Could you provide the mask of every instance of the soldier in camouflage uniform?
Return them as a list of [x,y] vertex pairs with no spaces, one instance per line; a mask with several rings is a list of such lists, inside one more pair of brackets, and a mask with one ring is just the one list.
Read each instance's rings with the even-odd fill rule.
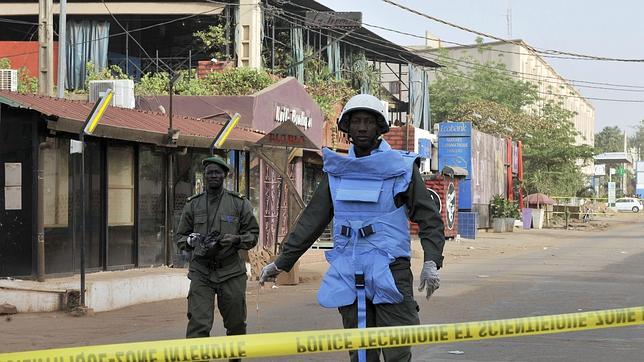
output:
[[227,335],[240,335],[246,333],[246,319],[247,313],[245,296],[247,279],[245,263],[239,251],[249,250],[257,244],[259,229],[258,224],[249,201],[237,193],[224,189],[223,183],[230,169],[229,165],[219,156],[212,156],[202,161],[206,186],[206,191],[189,198],[184,208],[177,231],[177,244],[180,250],[191,252],[188,277],[191,281],[188,297],[188,315],[187,337],[208,337],[212,328],[214,313],[214,303],[215,295]]

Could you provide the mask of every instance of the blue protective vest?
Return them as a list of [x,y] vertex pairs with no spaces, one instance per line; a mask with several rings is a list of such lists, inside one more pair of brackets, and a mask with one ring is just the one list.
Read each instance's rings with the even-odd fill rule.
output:
[[380,146],[368,156],[356,158],[352,146],[348,157],[341,156],[328,149],[323,149],[324,171],[328,174],[330,190],[334,209],[333,230],[334,248],[325,254],[330,266],[323,279],[318,294],[318,301],[322,306],[331,308],[352,305],[358,296],[357,289],[364,287],[365,296],[375,304],[402,303],[403,297],[397,288],[389,267],[395,258],[402,257],[410,258],[410,238],[407,213],[404,206],[397,208],[393,197],[407,189],[411,180],[413,162],[417,158],[416,154],[392,150],[388,143],[382,139]]

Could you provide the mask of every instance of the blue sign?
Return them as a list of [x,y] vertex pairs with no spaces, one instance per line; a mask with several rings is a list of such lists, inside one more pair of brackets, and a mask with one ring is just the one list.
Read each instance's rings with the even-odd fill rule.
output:
[[471,122],[440,122],[439,125],[439,137],[471,137],[472,133],[472,126]]
[[459,210],[465,210],[472,209],[472,186],[471,182],[472,176],[472,126],[470,122],[444,122],[439,124],[438,155],[439,170],[441,170],[446,166],[451,166],[460,167],[466,169],[468,173],[465,179],[459,180]]
[[473,195],[472,192],[472,180],[460,179],[459,182],[459,200],[458,206],[459,210],[471,210],[472,208]]
[[427,159],[431,159],[431,141],[428,139],[422,138],[418,140],[418,155],[422,158]]
[[472,161],[471,148],[471,137],[444,137],[440,136],[438,142],[439,170],[441,170],[446,166],[454,166],[466,169],[468,172],[466,179],[471,179],[472,172],[471,165]]

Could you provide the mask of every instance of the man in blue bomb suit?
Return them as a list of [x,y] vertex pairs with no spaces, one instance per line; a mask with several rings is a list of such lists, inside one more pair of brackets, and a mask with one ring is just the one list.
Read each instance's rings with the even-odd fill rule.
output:
[[[361,94],[353,97],[346,104],[338,121],[338,129],[348,134],[351,144],[348,157],[342,156],[328,149],[323,149],[324,169],[326,174],[285,242],[281,253],[275,261],[264,267],[260,276],[260,284],[272,280],[282,271],[289,271],[300,257],[318,238],[332,219],[333,225],[334,248],[325,254],[330,266],[323,279],[318,294],[318,301],[324,307],[338,309],[342,317],[344,328],[356,328],[413,325],[419,324],[418,306],[413,296],[413,277],[410,266],[411,254],[409,220],[417,223],[424,255],[419,291],[425,290],[428,299],[439,286],[439,270],[443,264],[444,226],[435,204],[425,186],[416,163],[417,154],[393,150],[381,135],[389,131],[384,104],[374,96]],[[381,352],[386,361],[411,361],[411,347],[390,348],[350,351],[351,361],[379,361]]]

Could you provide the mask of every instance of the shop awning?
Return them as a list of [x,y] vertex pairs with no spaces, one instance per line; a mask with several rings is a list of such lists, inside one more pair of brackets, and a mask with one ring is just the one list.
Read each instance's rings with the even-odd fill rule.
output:
[[[94,136],[159,145],[166,144],[169,121],[167,114],[141,111],[115,107],[108,107],[95,132]],[[0,91],[0,103],[13,107],[35,110],[46,116],[48,129],[78,134],[87,116],[92,109],[93,103],[82,101],[77,101],[5,91]],[[222,127],[222,122],[175,115],[173,119],[173,128],[179,130],[178,146],[209,148],[213,138]],[[257,141],[263,137],[263,133],[245,128],[237,128],[233,130],[224,146],[230,149],[247,149]]]

